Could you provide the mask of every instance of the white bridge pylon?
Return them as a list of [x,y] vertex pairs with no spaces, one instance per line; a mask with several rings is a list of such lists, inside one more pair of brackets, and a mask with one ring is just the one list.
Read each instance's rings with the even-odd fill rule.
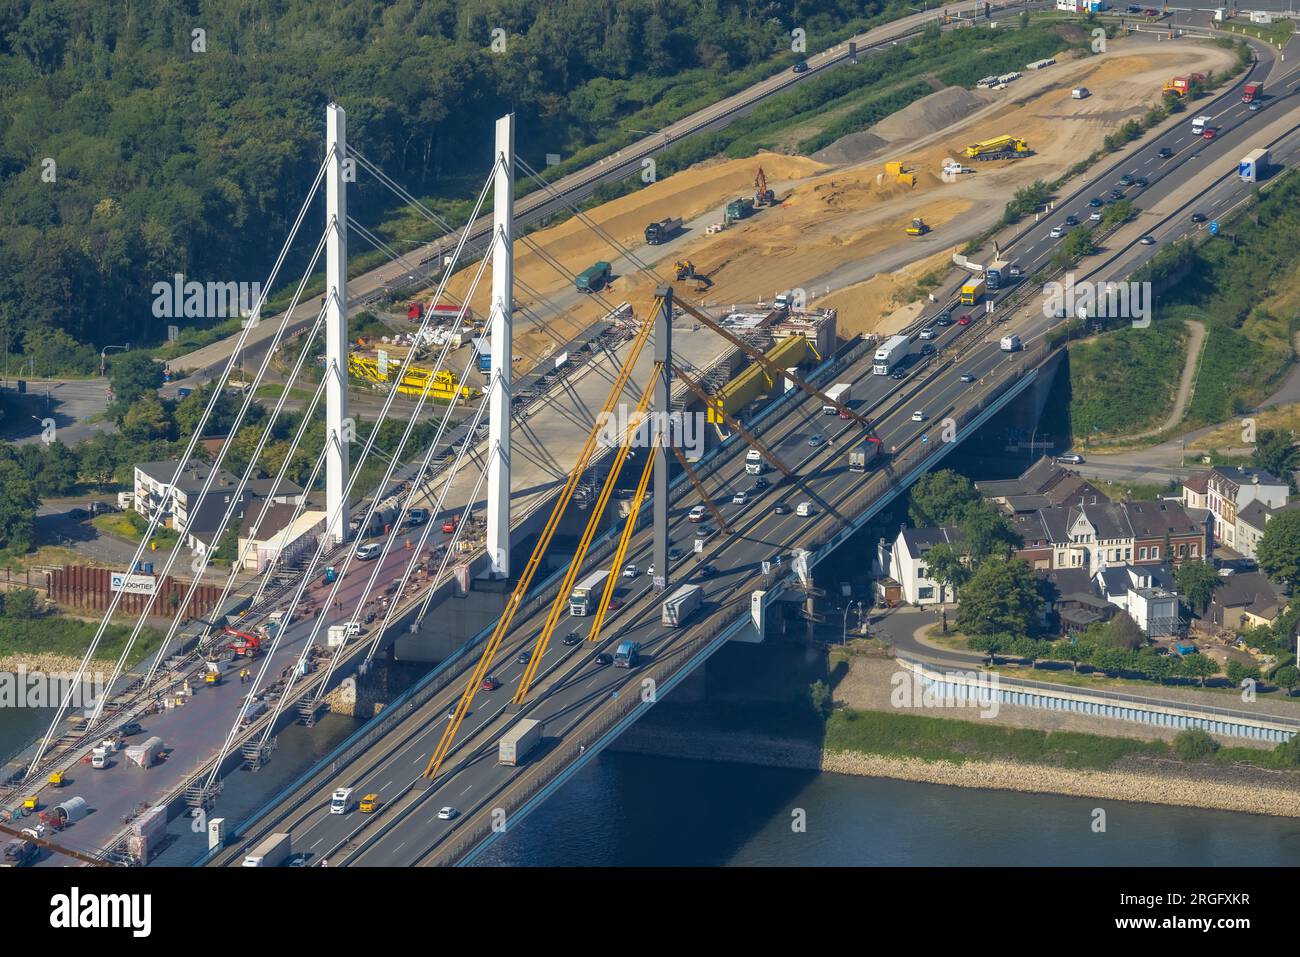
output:
[[348,377],[347,214],[345,171],[346,151],[346,114],[340,106],[330,103],[326,111],[326,223],[327,237],[326,260],[326,330],[325,334],[326,380],[326,497],[327,533],[337,545],[346,541],[349,521],[345,497],[349,474],[349,438],[343,427],[348,417],[347,398]]
[[513,228],[514,154],[514,114],[507,114],[497,120],[495,128],[492,271],[491,305],[489,318],[491,387],[488,412],[489,418],[486,548],[490,563],[489,575],[494,578],[508,578],[510,574],[510,467],[511,463],[510,428],[512,401]]

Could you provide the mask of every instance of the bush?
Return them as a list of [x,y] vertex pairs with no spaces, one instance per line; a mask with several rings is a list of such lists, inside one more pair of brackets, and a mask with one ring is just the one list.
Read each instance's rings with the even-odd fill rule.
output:
[[813,713],[823,719],[828,718],[833,710],[833,694],[828,684],[822,680],[818,680],[810,685],[808,693],[809,704]]
[[1197,761],[1204,760],[1213,756],[1220,746],[1206,731],[1197,728],[1183,730],[1175,737],[1173,746],[1177,755],[1185,761]]

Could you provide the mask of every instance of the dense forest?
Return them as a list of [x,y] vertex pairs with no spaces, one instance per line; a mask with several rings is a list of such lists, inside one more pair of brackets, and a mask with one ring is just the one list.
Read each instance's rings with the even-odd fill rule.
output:
[[[334,99],[349,111],[349,141],[411,190],[432,200],[461,200],[477,188],[494,117],[511,107],[519,114],[518,150],[538,168],[548,152],[568,157],[596,142],[635,138],[623,127],[630,117],[682,112],[691,102],[684,89],[712,95],[743,72],[790,59],[790,30],[801,26],[814,50],[888,7],[887,0],[791,0],[754,5],[735,0],[346,0],[327,4],[297,0],[7,0],[0,8],[0,337],[34,374],[95,369],[102,344],[158,342],[167,330],[150,309],[153,284],[179,273],[202,280],[256,282],[263,280],[321,158],[324,104]],[[383,222],[387,195],[360,181],[350,213],[370,222]]]

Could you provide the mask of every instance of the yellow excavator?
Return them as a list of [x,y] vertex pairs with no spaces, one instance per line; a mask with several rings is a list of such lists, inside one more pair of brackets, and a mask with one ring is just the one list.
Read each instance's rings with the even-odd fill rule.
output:
[[695,291],[699,292],[706,290],[712,286],[711,273],[698,272],[695,265],[690,259],[676,260],[675,267],[675,277],[677,281],[692,279],[696,281]]
[[924,235],[930,231],[930,227],[919,217],[913,219],[910,226],[906,227],[905,231],[908,236],[920,236]]

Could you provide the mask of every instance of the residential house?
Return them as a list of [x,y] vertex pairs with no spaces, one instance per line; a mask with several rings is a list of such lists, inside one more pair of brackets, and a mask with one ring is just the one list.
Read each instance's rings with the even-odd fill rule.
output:
[[[1280,509],[1287,504],[1289,492],[1287,482],[1261,469],[1243,466],[1230,467],[1216,467],[1192,476],[1183,485],[1183,502],[1186,507],[1205,507],[1211,515],[1210,533],[1214,542],[1242,553],[1242,546],[1239,542],[1238,515],[1255,501],[1271,509]],[[1260,531],[1254,523],[1264,520],[1253,510],[1243,531],[1244,544],[1250,548],[1257,539],[1253,534]]]
[[904,601],[913,605],[924,605],[955,601],[955,596],[951,586],[941,585],[931,578],[926,556],[933,547],[942,543],[956,546],[960,540],[960,533],[957,529],[944,527],[914,528],[903,527],[888,551],[888,579],[897,584]]
[[[236,520],[242,519],[248,503],[253,497],[247,488],[236,494],[239,479],[225,469],[216,469],[198,460],[190,460],[178,471],[179,460],[139,463],[134,470],[133,508],[148,519],[158,514],[160,523],[180,534],[183,544],[193,549],[204,549],[214,544],[212,539],[233,499],[237,500],[231,517]],[[205,485],[209,490],[203,495]]]
[[1235,531],[1235,550],[1246,558],[1255,559],[1257,546],[1263,535],[1266,523],[1284,510],[1300,508],[1300,499],[1290,501],[1280,507],[1270,507],[1259,498],[1237,511]]
[[1260,571],[1225,574],[1212,596],[1208,616],[1213,623],[1230,632],[1240,632],[1262,625],[1270,625],[1287,605],[1287,600],[1280,588]]
[[1179,597],[1174,589],[1173,576],[1168,566],[1142,566],[1127,565],[1105,568],[1094,574],[1093,583],[1097,591],[1106,601],[1127,612],[1149,638],[1179,635],[1185,633],[1186,621],[1182,614]]
[[1060,505],[1082,501],[1105,501],[1105,496],[1084,478],[1060,465],[1049,457],[1041,457],[1017,479],[977,482],[975,486],[981,496],[1000,505],[1010,513],[1015,514],[1051,505]]
[[1179,503],[1170,501],[1113,503],[1103,499],[1038,509],[1034,512],[1012,515],[1011,522],[1024,542],[1015,554],[1027,561],[1037,570],[1083,568],[1091,575],[1104,567],[1134,563],[1149,564],[1205,557],[1208,540],[1205,525],[1192,517]]

